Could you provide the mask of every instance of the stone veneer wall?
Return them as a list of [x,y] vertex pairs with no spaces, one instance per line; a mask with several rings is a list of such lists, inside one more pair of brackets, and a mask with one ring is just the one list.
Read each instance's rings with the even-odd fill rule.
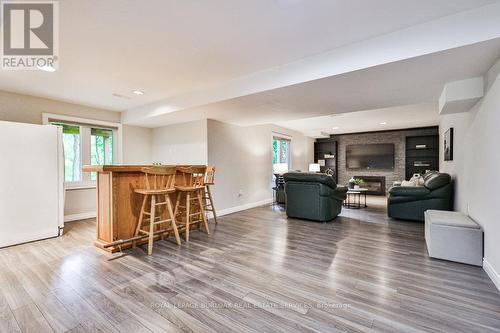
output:
[[[405,164],[406,136],[420,136],[438,134],[439,132],[438,127],[431,127],[433,128],[407,129],[394,131],[390,131],[362,133],[354,133],[335,135],[330,136],[338,141],[338,178],[339,184],[347,184],[350,178],[354,176],[385,176],[386,180],[386,193],[392,185],[394,181],[400,181],[404,179],[405,175]],[[376,170],[346,170],[346,146],[352,144],[374,144],[376,143],[395,143],[395,165],[394,169],[390,169],[384,170],[380,169]]]

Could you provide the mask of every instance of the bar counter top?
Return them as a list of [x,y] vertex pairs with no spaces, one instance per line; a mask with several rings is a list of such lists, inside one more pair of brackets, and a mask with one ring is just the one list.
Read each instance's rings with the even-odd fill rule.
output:
[[[85,165],[81,168],[83,172],[141,172],[142,168],[147,167],[159,167],[180,166],[191,166],[189,165],[159,165],[155,166],[151,165],[122,165],[116,164],[118,165]],[[195,166],[202,166],[200,165],[192,165]]]
[[[141,189],[145,188],[145,178],[141,168],[148,167],[153,167],[153,165],[86,165],[82,167],[83,172],[96,172],[97,202],[97,233],[95,243],[96,246],[111,252],[119,251],[120,249],[116,247],[104,247],[108,244],[118,240],[123,240],[134,236],[135,231],[141,209],[142,199],[141,195],[135,193],[135,189]],[[131,247],[131,244],[124,244],[122,248]],[[165,167],[170,165],[160,165],[159,167]],[[176,165],[179,166],[189,166],[187,165]]]

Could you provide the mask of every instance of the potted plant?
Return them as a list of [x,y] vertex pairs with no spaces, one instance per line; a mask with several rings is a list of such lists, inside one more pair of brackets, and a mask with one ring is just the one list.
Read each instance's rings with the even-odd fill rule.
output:
[[356,179],[353,179],[352,183],[354,184],[354,189],[359,189],[361,184],[363,183],[363,180],[358,178],[354,178]]

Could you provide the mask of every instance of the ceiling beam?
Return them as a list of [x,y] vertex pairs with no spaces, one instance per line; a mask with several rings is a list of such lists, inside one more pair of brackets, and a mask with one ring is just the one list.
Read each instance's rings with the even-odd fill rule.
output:
[[162,116],[187,109],[252,94],[364,69],[476,43],[500,37],[500,4],[494,4],[444,17],[387,34],[341,47],[304,59],[211,86],[168,98],[123,112],[122,117],[122,123],[154,127],[162,126],[161,120]]
[[484,95],[484,77],[476,77],[474,78],[450,82],[446,83],[439,99],[439,112],[441,115],[455,113],[459,113],[469,111]]

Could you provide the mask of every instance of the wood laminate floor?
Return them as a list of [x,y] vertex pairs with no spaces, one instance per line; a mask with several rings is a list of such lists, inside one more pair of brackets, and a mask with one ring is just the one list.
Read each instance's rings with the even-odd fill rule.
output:
[[127,251],[130,255],[117,259],[93,246],[95,222],[91,220],[69,223],[63,237],[0,249],[0,332],[243,332],[469,332],[500,332],[500,295],[482,268],[431,259],[427,256],[423,233],[423,224],[388,220],[383,207],[375,205],[368,209],[354,210],[344,209],[341,217],[327,224],[288,219],[280,207],[261,207],[222,217],[218,226],[211,225],[212,235],[193,231],[190,242],[179,247],[172,241],[155,242],[153,257],[148,257],[142,248]]

